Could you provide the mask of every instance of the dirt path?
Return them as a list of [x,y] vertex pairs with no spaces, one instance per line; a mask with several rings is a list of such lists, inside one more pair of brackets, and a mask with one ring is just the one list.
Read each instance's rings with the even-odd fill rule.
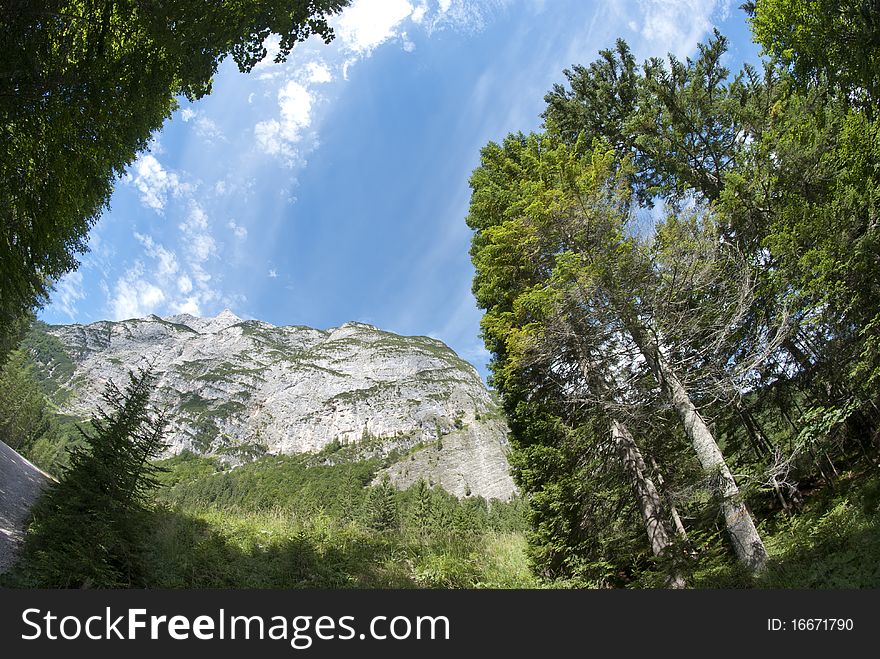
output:
[[27,520],[29,510],[40,494],[43,488],[51,478],[0,440],[0,573],[6,572],[14,563],[23,540],[24,526]]

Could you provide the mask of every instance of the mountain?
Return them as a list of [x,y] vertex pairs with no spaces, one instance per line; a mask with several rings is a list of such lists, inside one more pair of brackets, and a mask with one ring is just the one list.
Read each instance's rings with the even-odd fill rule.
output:
[[169,408],[172,421],[167,435],[171,454],[187,449],[196,453],[220,456],[229,463],[243,463],[266,454],[286,454],[322,450],[332,461],[334,448],[348,446],[363,458],[378,455],[400,459],[386,469],[394,484],[404,488],[422,477],[456,495],[506,499],[515,492],[506,461],[507,427],[475,368],[458,357],[448,346],[433,338],[401,336],[355,321],[325,331],[301,326],[276,326],[256,320],[243,320],[227,309],[213,318],[198,318],[187,314],[78,325],[36,325],[26,341],[45,387],[61,413],[83,419],[93,412],[108,379],[123,385],[128,370],[151,363],[159,376],[154,401]]

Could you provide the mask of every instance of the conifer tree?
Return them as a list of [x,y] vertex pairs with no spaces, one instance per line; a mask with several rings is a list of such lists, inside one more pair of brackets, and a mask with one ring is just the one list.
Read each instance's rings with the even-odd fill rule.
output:
[[157,486],[156,475],[159,469],[153,462],[165,449],[163,438],[166,421],[165,413],[156,409],[149,403],[156,379],[150,369],[139,369],[137,373],[129,373],[129,381],[123,390],[110,380],[102,396],[103,404],[91,419],[92,431],[81,430],[85,444],[73,448],[69,467],[37,506],[25,549],[25,559],[42,587],[114,587],[139,585],[138,555],[152,490]]
[[432,500],[431,493],[424,478],[419,478],[413,488],[414,498],[413,521],[417,530],[423,534],[427,532],[430,527],[432,518]]
[[370,489],[369,502],[370,526],[377,531],[389,531],[397,528],[398,516],[398,508],[396,491],[386,473],[378,484]]

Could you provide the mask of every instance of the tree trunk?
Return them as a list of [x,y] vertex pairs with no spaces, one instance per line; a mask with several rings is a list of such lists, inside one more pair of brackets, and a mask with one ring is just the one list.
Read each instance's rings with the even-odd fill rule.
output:
[[665,487],[664,480],[662,476],[658,465],[655,459],[651,457],[651,464],[660,487],[666,494],[665,499],[675,526],[677,533],[683,541],[689,542],[689,539],[685,528],[674,502]]
[[739,560],[749,568],[756,571],[762,569],[767,559],[766,550],[733,476],[728,467],[711,431],[695,407],[689,395],[672,368],[664,359],[655,341],[649,339],[639,321],[627,319],[627,329],[683,423],[686,432],[702,468],[715,479],[714,485],[729,534]]
[[[644,460],[638,447],[626,426],[615,418],[611,420],[611,433],[612,439],[622,458],[624,466],[631,480],[645,525],[650,545],[654,554],[658,556],[663,556],[672,543],[666,525],[663,520],[661,499],[654,484],[648,475]],[[671,588],[685,588],[684,579],[676,572],[670,576],[668,584]]]
[[[664,521],[662,501],[646,467],[642,453],[625,424],[616,418],[613,411],[606,409],[610,422],[610,431],[612,442],[621,458],[625,470],[630,480],[645,526],[650,546],[655,556],[664,556],[672,543],[671,536]],[[605,391],[609,389],[605,373],[589,364],[582,353],[577,361],[585,382],[590,383],[597,391]],[[672,588],[683,588],[687,585],[677,570],[668,578],[667,585]]]

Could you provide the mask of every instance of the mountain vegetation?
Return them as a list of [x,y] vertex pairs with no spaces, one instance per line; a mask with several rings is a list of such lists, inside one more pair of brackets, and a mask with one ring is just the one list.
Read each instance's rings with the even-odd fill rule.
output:
[[164,446],[165,414],[149,402],[156,374],[144,370],[132,376],[125,390],[108,383],[102,407],[71,452],[68,466],[35,507],[21,560],[2,583],[14,587],[122,587],[411,588],[532,587],[536,584],[525,558],[523,500],[488,500],[475,496],[458,498],[421,480],[404,491],[392,486],[387,475],[379,480],[377,472],[400,456],[365,459],[336,443],[317,453],[264,457],[236,469],[214,457],[199,456],[189,451],[157,461]]
[[[468,224],[473,231],[474,294],[485,312],[481,330],[493,357],[491,382],[499,392],[511,425],[514,477],[530,503],[529,553],[538,576],[580,585],[880,585],[876,569],[860,569],[860,550],[874,556],[877,515],[880,327],[878,213],[880,165],[876,53],[877,22],[870,2],[814,3],[814,13],[798,3],[766,1],[749,4],[754,34],[771,58],[732,75],[723,64],[728,41],[717,32],[688,60],[651,58],[639,66],[623,39],[588,66],[574,66],[545,97],[544,127],[540,133],[515,133],[485,147],[473,176]],[[809,579],[792,567],[792,550],[832,570],[822,558],[834,545],[840,573]],[[811,540],[793,538],[808,528]]]

